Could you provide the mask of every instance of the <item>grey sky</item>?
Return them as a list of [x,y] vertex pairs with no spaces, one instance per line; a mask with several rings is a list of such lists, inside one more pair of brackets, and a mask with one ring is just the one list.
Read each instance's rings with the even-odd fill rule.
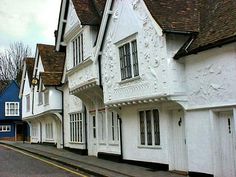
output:
[[0,51],[1,51],[8,47],[10,43],[17,41],[21,41],[25,44],[28,44],[31,48],[33,53],[35,51],[36,43],[54,44],[54,31],[57,27],[57,25],[61,0],[1,0],[0,7]]

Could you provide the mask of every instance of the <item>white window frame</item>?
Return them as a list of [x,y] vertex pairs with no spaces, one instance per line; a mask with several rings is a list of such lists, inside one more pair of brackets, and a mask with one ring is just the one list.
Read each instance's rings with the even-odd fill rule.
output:
[[108,122],[109,122],[109,144],[117,144],[117,145],[119,144],[120,134],[119,132],[120,128],[119,122],[118,118],[119,116],[117,112],[113,111],[114,112],[110,112],[109,116],[110,115]]
[[[120,65],[121,79],[122,81],[137,77],[139,77],[139,70],[138,53],[138,42],[136,38],[135,37],[131,37],[126,40],[118,45],[117,44],[118,52],[118,53]],[[129,63],[130,68],[129,70],[127,66],[126,67],[123,65],[127,65],[127,57],[123,57],[126,59],[122,59],[125,61],[123,63],[121,60],[121,48],[125,46],[128,45],[129,45],[129,51],[130,65]],[[136,43],[135,48],[132,46],[133,42],[135,42]],[[125,70],[126,70],[126,72],[122,71]],[[135,52],[132,50],[136,50]],[[135,55],[136,57],[136,58],[134,57]],[[129,72],[130,70],[130,74]],[[134,71],[135,70],[137,71]]]
[[[139,136],[138,135],[139,139],[139,145],[138,145],[139,147],[154,148],[161,148],[161,135],[160,131],[161,133],[160,126],[160,113],[159,109],[155,108],[151,109],[149,109],[139,110],[137,114],[138,118],[138,122],[139,128],[138,132]],[[153,111],[156,110],[158,111],[158,128],[159,132],[157,134],[160,136],[156,138],[160,139],[159,140],[159,144],[155,144],[155,140],[156,136],[155,138],[154,127],[154,120]],[[148,144],[147,121],[146,112],[149,111],[151,112],[151,130],[152,140],[152,144]],[[140,112],[144,112],[144,139],[145,137],[144,142],[144,144],[142,144],[141,139],[141,131],[140,116]]]
[[[5,116],[20,116],[20,103],[18,102],[5,102]],[[15,113],[11,113],[11,108],[12,110],[11,105],[13,104],[14,105],[13,112]]]
[[84,144],[85,133],[84,132],[84,113],[80,112],[75,112],[77,113],[71,113],[69,114],[70,120],[70,142],[73,143],[79,143]]
[[26,97],[26,112],[30,112],[31,107],[30,102],[30,94],[27,94]]
[[98,111],[98,115],[99,131],[99,143],[101,144],[105,143],[106,137],[106,115],[104,111],[100,111],[99,113]]
[[53,123],[51,122],[47,123],[45,125],[45,136],[46,140],[53,140]]
[[10,132],[11,132],[11,125],[0,125],[0,132],[5,132],[3,133]]
[[40,90],[38,93],[38,105],[42,105],[43,103],[43,94]]
[[44,103],[45,107],[47,105],[49,105],[49,90],[45,90],[44,93]]
[[32,137],[37,137],[38,135],[38,129],[37,125],[32,125]]
[[76,36],[72,41],[71,43],[72,47],[72,53],[73,63],[73,67],[75,67],[84,61],[84,53],[83,38],[83,32],[82,32]]

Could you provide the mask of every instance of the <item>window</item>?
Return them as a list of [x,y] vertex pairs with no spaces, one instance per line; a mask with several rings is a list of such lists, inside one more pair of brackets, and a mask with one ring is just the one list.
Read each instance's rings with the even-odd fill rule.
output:
[[45,128],[46,135],[46,139],[51,140],[53,139],[53,123],[46,123]]
[[30,94],[26,95],[26,112],[29,112],[30,110]]
[[106,137],[106,123],[105,116],[105,112],[100,112],[98,113],[99,117],[99,136],[100,138],[98,139],[102,142],[104,142]]
[[5,102],[5,116],[19,116],[20,114],[19,106],[19,102]]
[[32,137],[37,137],[37,132],[38,130],[36,125],[32,125]]
[[44,93],[44,105],[48,105],[49,103],[49,91],[47,89]]
[[70,114],[70,141],[73,142],[83,143],[84,139],[83,135],[84,129],[83,124],[84,126],[83,119],[83,114],[81,113],[73,113],[75,114]]
[[140,111],[139,113],[140,129],[140,144],[143,145],[151,146],[160,145],[160,137],[159,120],[159,112],[157,109],[153,109],[153,110]]
[[137,42],[136,40],[135,40],[132,41],[127,43],[119,47],[120,64],[121,72],[121,79],[123,80],[134,77],[139,75],[138,62]]
[[73,56],[73,66],[76,66],[83,61],[83,56],[84,58],[83,53],[83,34],[81,33],[80,35],[75,38],[72,42]]
[[110,141],[115,142],[119,141],[119,125],[118,121],[119,115],[117,113],[113,112],[111,112],[110,122],[110,126],[108,127],[110,127],[110,131],[109,133],[110,137]]
[[38,105],[42,105],[43,103],[43,93],[39,91],[38,94]]
[[9,125],[0,125],[0,132],[10,132],[11,130],[11,126]]

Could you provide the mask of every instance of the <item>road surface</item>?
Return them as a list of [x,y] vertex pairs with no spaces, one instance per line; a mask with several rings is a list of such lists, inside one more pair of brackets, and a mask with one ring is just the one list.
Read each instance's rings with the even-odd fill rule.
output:
[[90,175],[81,172],[74,169],[72,169],[62,165],[42,158],[22,151],[2,145],[0,145],[0,177],[81,177],[89,177]]

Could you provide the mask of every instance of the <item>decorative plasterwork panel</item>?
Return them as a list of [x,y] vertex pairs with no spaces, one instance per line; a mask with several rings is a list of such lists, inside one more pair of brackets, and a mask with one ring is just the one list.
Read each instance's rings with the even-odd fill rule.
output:
[[[105,40],[102,60],[104,93],[105,102],[113,102],[119,99],[130,99],[136,97],[148,97],[149,95],[160,94],[166,92],[167,86],[167,73],[166,48],[165,37],[159,35],[154,27],[152,22],[147,13],[143,3],[139,0],[133,1],[126,1],[116,0],[114,7],[114,12]],[[119,45],[133,38],[137,40],[139,71],[140,75],[139,79],[132,79],[126,83],[121,83],[119,54],[118,49]],[[134,21],[136,25],[133,25]]]
[[80,21],[76,13],[74,6],[70,0],[68,13],[66,26],[65,30],[65,34],[69,33],[69,31],[70,31],[75,27],[73,26],[78,26],[79,23],[80,25]]

